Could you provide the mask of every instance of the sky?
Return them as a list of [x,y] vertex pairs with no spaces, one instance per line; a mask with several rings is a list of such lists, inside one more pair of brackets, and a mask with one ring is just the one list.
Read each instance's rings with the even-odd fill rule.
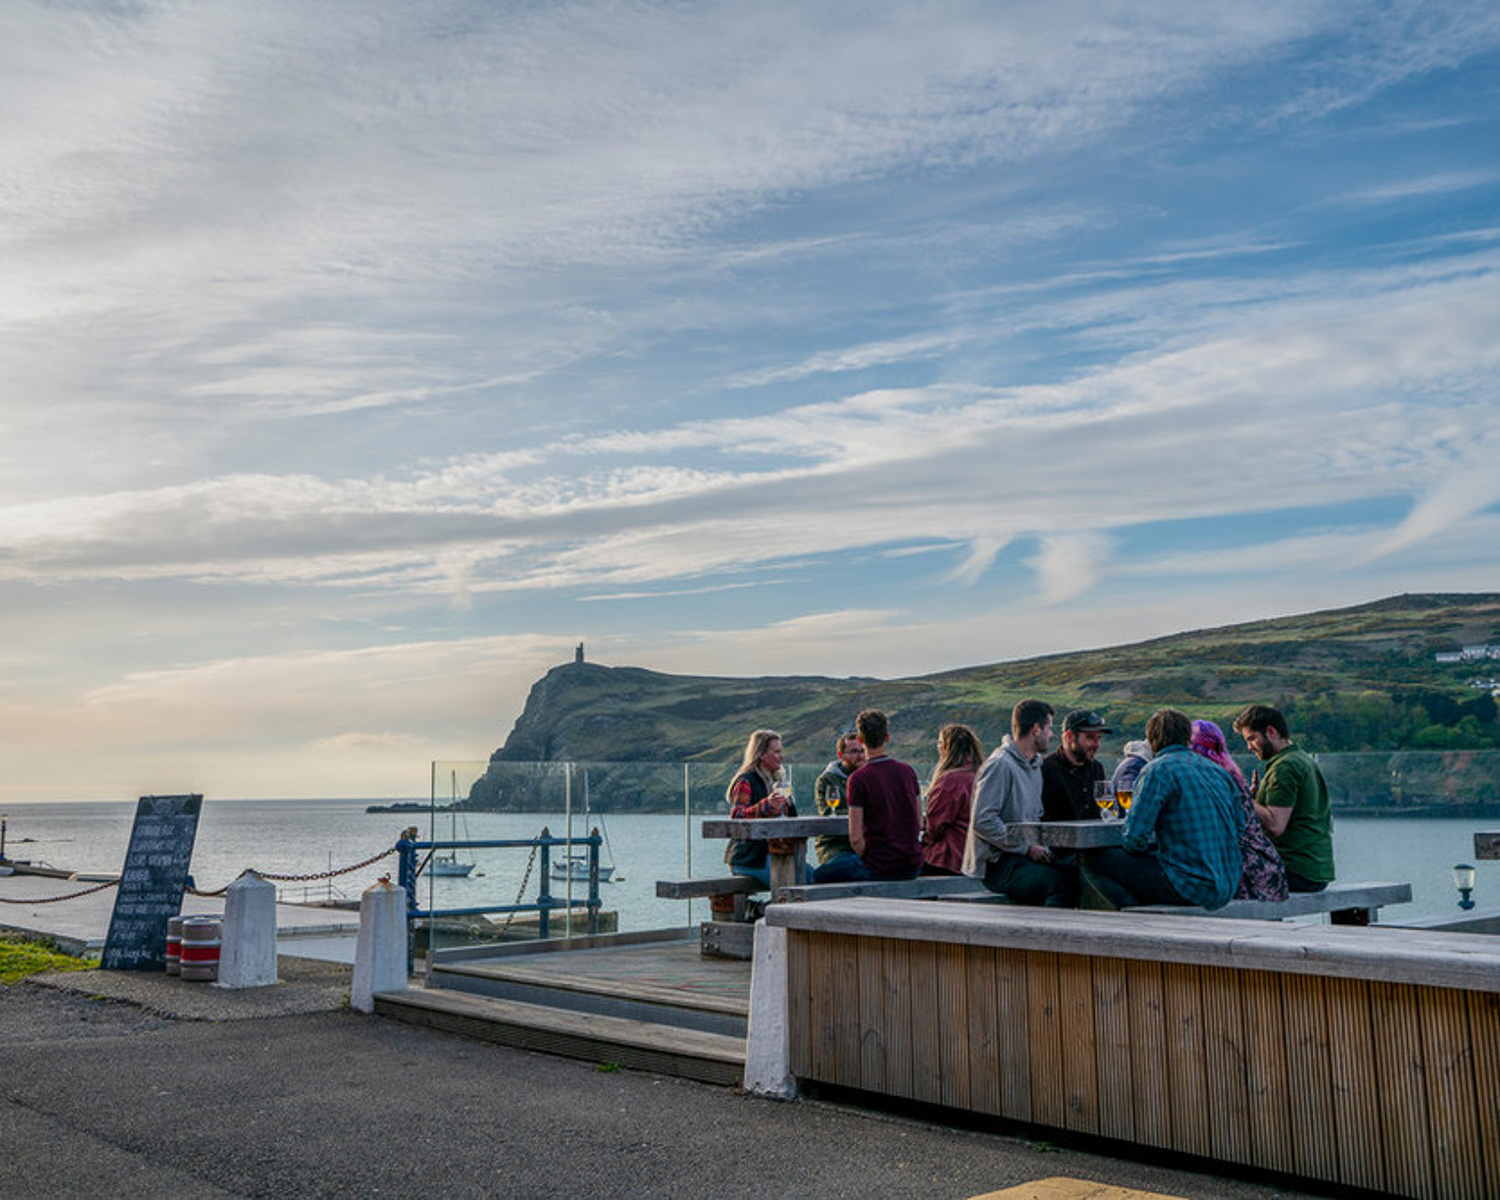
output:
[[0,10],[0,802],[200,791],[211,798],[425,795],[432,760],[484,759],[504,741],[533,681],[583,643],[590,661],[700,674],[912,675],[1429,591],[1500,591],[1500,8],[1467,2],[786,3],[223,0],[9,3]]

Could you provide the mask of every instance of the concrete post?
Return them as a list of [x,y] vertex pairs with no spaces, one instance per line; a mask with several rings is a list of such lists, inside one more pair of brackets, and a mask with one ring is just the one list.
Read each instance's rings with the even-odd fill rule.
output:
[[235,989],[275,985],[278,981],[276,942],[276,890],[274,885],[248,869],[227,888],[217,987]]
[[404,990],[407,986],[407,896],[404,888],[392,885],[387,875],[367,890],[361,896],[360,919],[350,1003],[355,1010],[368,1013],[374,1012],[374,993]]
[[787,931],[781,927],[772,927],[763,919],[756,923],[755,930],[744,1084],[746,1091],[770,1098],[788,1100],[796,1097],[798,1088],[790,1070],[790,1059],[787,955]]

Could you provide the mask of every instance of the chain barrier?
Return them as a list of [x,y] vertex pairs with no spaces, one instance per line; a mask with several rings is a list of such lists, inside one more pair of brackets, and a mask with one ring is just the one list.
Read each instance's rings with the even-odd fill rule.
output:
[[107,881],[95,886],[70,894],[44,898],[20,899],[0,898],[0,903],[25,906],[57,903],[74,899],[118,886],[118,879]]
[[[525,894],[537,859],[539,847],[538,843],[533,843],[522,881],[518,890],[514,904],[519,906]],[[517,914],[513,911],[508,913],[501,929],[502,936],[508,933],[514,919]]]
[[[296,874],[277,874],[255,871],[260,878],[274,882],[310,882],[333,878],[366,868],[397,852],[397,848],[392,846],[360,862],[345,867],[319,872]],[[190,887],[186,889],[190,894],[202,897],[218,897],[227,894],[228,884],[223,887],[210,891]]]

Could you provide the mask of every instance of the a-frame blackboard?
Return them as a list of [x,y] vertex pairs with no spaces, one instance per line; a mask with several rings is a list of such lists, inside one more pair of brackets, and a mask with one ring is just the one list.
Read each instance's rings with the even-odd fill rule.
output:
[[175,796],[146,796],[139,801],[100,966],[108,969],[164,969],[167,919],[180,913],[203,797],[194,794]]

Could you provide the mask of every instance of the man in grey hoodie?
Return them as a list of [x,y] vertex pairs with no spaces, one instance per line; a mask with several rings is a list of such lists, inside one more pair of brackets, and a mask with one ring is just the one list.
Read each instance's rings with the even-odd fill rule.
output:
[[1043,815],[1041,761],[1051,742],[1054,709],[1043,701],[1031,699],[1018,703],[1012,712],[1011,731],[981,767],[975,782],[972,812],[964,859],[964,875],[981,879],[988,890],[1006,894],[1014,904],[1073,907],[1077,905],[1078,883],[1076,866],[1056,863],[1049,848],[1037,844],[1008,850],[1001,846],[1008,823],[1041,821]]

